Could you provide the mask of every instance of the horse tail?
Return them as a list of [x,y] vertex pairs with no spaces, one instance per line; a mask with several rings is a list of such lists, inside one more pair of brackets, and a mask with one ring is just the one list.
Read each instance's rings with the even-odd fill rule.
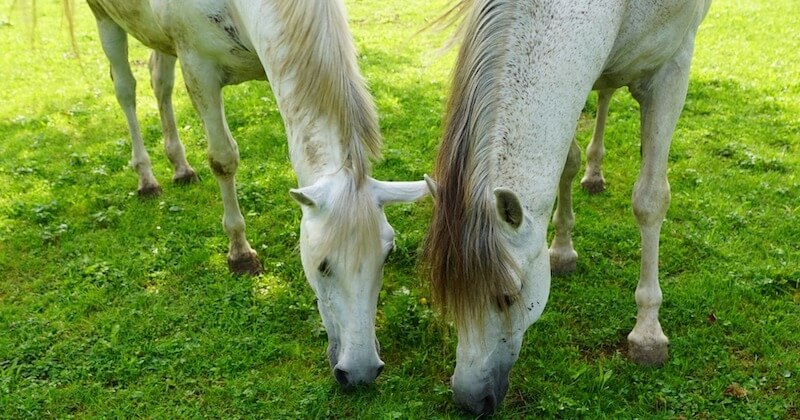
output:
[[[63,0],[63,4],[64,14],[67,20],[70,39],[71,44],[74,54],[79,57],[79,51],[77,42],[75,34],[75,22],[74,11],[75,6],[73,0]],[[34,2],[35,6],[35,0],[31,0]]]
[[[79,53],[77,41],[75,34],[74,0],[62,0],[64,15],[67,21],[68,28],[70,39],[70,43],[76,56],[79,56]],[[30,21],[31,25],[31,44],[33,44],[35,40],[35,35],[37,31],[38,22],[37,15],[37,0],[22,0],[22,6],[30,4],[31,17]],[[14,0],[11,6],[12,12],[18,2]]]

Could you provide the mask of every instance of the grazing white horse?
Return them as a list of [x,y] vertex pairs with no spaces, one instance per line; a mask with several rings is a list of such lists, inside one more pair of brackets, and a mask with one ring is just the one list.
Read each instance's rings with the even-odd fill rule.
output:
[[[464,16],[461,31],[463,42],[459,52],[435,174],[439,186],[430,183],[437,202],[425,250],[435,300],[454,318],[458,333],[457,361],[452,381],[455,403],[475,413],[492,413],[507,393],[510,369],[517,359],[525,330],[540,317],[549,295],[551,271],[573,271],[576,257],[570,237],[574,219],[571,207],[571,184],[580,164],[580,151],[573,139],[578,118],[589,92],[627,86],[641,106],[642,168],[633,190],[633,211],[641,232],[642,248],[640,280],[635,295],[638,311],[637,322],[628,337],[630,358],[639,363],[659,365],[666,360],[668,342],[657,317],[662,298],[658,277],[659,233],[670,199],[667,171],[668,151],[675,125],[684,103],[695,34],[710,5],[710,0],[663,0],[641,1],[603,0],[461,0],[459,13]],[[548,219],[557,196],[558,206],[553,217],[555,237],[549,252],[546,243]]]
[[133,141],[133,165],[139,174],[139,191],[143,196],[159,193],[142,141],[135,113],[135,82],[127,59],[127,33],[154,50],[150,62],[152,82],[159,104],[167,154],[175,167],[175,181],[192,181],[197,177],[187,162],[175,128],[171,102],[176,56],[180,61],[188,93],[204,124],[208,145],[208,159],[221,191],[224,206],[223,227],[230,240],[228,262],[233,273],[260,273],[261,264],[245,236],[245,223],[237,202],[234,178],[239,160],[238,148],[228,128],[223,111],[222,87],[254,79],[269,80],[285,123],[291,160],[300,188],[290,191],[293,198],[301,204],[303,213],[300,242],[301,259],[307,277],[318,298],[318,307],[329,338],[328,358],[336,380],[344,386],[373,382],[382,369],[375,334],[376,309],[384,261],[393,247],[394,233],[383,212],[384,203],[416,201],[428,192],[423,181],[392,183],[371,179],[369,158],[378,156],[381,142],[375,107],[358,70],[355,49],[342,0],[86,0],[96,18],[102,46],[110,62],[116,95],[127,118]]

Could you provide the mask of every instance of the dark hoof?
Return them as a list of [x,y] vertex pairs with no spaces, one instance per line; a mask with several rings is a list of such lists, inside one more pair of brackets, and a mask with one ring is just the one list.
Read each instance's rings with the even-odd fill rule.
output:
[[200,182],[199,181],[199,178],[195,171],[191,170],[182,174],[173,176],[173,182],[178,185],[188,185]]
[[551,275],[561,277],[567,276],[575,272],[577,268],[577,263],[578,255],[574,250],[571,252],[559,254],[550,250],[550,267]]
[[660,367],[664,365],[668,359],[668,344],[664,343],[653,343],[650,345],[642,345],[629,341],[628,355],[630,360],[639,365],[654,367]]
[[576,271],[577,267],[577,263],[576,259],[571,261],[561,261],[557,263],[551,263],[551,275],[558,277],[564,277],[568,276],[572,274]]
[[228,264],[231,272],[236,275],[248,275],[255,276],[261,274],[263,271],[263,267],[256,253],[252,251],[252,253],[240,256],[236,258],[228,257]]
[[605,190],[605,183],[603,179],[593,179],[589,180],[585,179],[581,181],[581,188],[585,191],[590,194],[599,194]]
[[162,188],[158,185],[149,186],[143,187],[138,189],[138,196],[143,199],[147,199],[156,197],[160,196],[162,192]]

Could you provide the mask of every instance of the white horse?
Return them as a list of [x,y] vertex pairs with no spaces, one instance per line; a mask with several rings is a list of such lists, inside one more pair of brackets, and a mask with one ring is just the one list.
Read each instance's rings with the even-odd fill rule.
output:
[[237,202],[234,178],[239,160],[238,148],[228,128],[223,111],[222,87],[254,79],[269,79],[283,117],[289,142],[290,157],[300,188],[291,190],[291,196],[301,204],[303,213],[300,242],[301,259],[307,277],[318,298],[318,307],[329,338],[328,358],[336,380],[344,386],[373,382],[382,369],[375,334],[376,308],[384,261],[393,247],[394,233],[383,212],[383,204],[415,201],[427,193],[424,182],[388,183],[371,179],[369,158],[378,156],[381,142],[375,107],[358,70],[354,44],[348,28],[343,0],[290,0],[86,0],[96,18],[102,45],[110,63],[116,96],[126,116],[133,141],[133,165],[139,174],[139,192],[143,195],[157,194],[160,190],[143,145],[135,113],[135,82],[127,59],[127,33],[154,50],[150,62],[152,83],[159,104],[167,154],[175,167],[175,181],[188,183],[197,177],[187,162],[175,128],[171,102],[175,61],[179,57],[188,93],[205,126],[209,163],[220,188],[224,205],[223,227],[230,240],[228,263],[234,273],[259,273],[262,265],[245,237],[245,223]]
[[[630,358],[639,363],[659,365],[666,360],[668,342],[657,317],[662,298],[658,277],[659,232],[671,198],[667,176],[668,146],[685,99],[695,34],[710,5],[710,0],[655,0],[651,1],[595,0],[461,0],[459,13],[464,16],[461,31],[463,42],[459,52],[435,175],[439,186],[430,183],[437,202],[425,250],[435,300],[454,318],[458,333],[457,360],[452,382],[455,403],[475,413],[492,413],[507,393],[509,372],[518,357],[524,332],[542,313],[549,295],[551,271],[572,271],[577,257],[570,237],[574,221],[569,188],[580,164],[580,151],[573,139],[578,118],[589,92],[627,86],[641,106],[642,168],[633,190],[633,212],[640,227],[642,243],[641,273],[635,296],[638,309],[637,322],[628,337]],[[553,216],[555,237],[548,253],[546,242],[548,219],[557,196],[559,204]]]

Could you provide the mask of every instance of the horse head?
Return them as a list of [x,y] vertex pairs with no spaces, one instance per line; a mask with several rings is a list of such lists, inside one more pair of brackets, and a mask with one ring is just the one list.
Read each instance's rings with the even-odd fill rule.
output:
[[416,201],[428,193],[424,182],[384,182],[369,178],[360,184],[355,181],[350,171],[340,170],[334,174],[321,177],[311,185],[290,191],[291,196],[301,205],[303,213],[301,224],[300,251],[305,274],[317,297],[319,311],[328,336],[328,359],[335,378],[343,387],[372,383],[382,371],[384,365],[379,356],[379,346],[375,333],[375,321],[378,295],[382,283],[383,265],[394,247],[394,232],[383,211],[384,204]]

